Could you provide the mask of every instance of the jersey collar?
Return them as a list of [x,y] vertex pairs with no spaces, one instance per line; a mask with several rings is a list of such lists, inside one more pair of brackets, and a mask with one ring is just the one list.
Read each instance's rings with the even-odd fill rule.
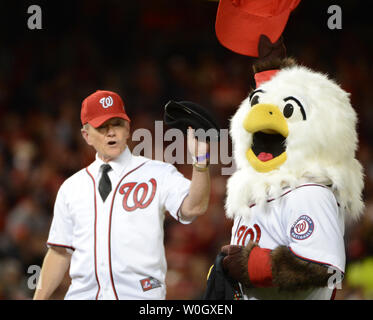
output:
[[132,159],[132,155],[128,147],[128,145],[124,151],[123,151],[119,157],[113,160],[108,162],[108,163],[112,168],[115,174],[119,177],[121,177],[123,173],[126,169],[130,168]]
[[[125,150],[121,153],[119,157],[107,163],[108,164],[112,167],[113,171],[113,172],[116,176],[121,177],[126,169],[129,169],[132,165],[131,166],[132,160],[132,156],[131,152],[127,146]],[[106,163],[99,158],[97,152],[95,158],[96,159],[89,167],[90,172],[93,174],[96,179],[98,179],[101,173],[100,170],[101,165]]]

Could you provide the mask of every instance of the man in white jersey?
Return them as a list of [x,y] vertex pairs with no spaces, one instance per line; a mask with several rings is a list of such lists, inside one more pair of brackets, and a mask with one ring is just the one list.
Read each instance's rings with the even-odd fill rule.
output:
[[81,110],[82,134],[86,142],[96,150],[96,160],[66,180],[59,189],[56,199],[53,218],[47,243],[49,248],[44,260],[38,287],[35,292],[34,299],[48,299],[59,285],[68,269],[72,280],[65,299],[164,299],[166,294],[165,277],[167,266],[165,257],[163,224],[166,210],[181,223],[187,224],[207,210],[209,200],[210,184],[208,165],[208,144],[195,139],[193,129],[188,132],[188,149],[194,158],[192,179],[188,181],[173,165],[132,155],[127,145],[130,134],[130,120],[125,111],[123,102],[120,96],[114,92],[98,90],[83,101]]

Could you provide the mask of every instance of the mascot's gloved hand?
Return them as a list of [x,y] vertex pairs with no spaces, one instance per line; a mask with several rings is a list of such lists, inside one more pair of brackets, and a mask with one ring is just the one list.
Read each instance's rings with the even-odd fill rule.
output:
[[246,246],[230,245],[223,246],[221,250],[226,256],[223,260],[222,264],[224,269],[231,278],[238,281],[246,287],[269,287],[273,286],[272,277],[272,273],[271,250],[267,249],[261,248],[254,242],[250,241]]
[[250,243],[249,245],[245,247],[237,245],[229,245],[223,246],[221,250],[227,256],[222,260],[223,268],[231,278],[238,281],[247,287],[252,287],[249,277],[248,272],[248,261],[251,250],[255,244]]
[[223,246],[221,251],[226,255],[222,262],[224,271],[233,279],[239,281],[244,287],[276,287],[286,290],[305,290],[316,287],[326,287],[330,274],[327,267],[314,263],[302,260],[293,255],[287,246],[279,246],[273,250],[259,247],[256,243],[250,241],[246,246],[230,245]]

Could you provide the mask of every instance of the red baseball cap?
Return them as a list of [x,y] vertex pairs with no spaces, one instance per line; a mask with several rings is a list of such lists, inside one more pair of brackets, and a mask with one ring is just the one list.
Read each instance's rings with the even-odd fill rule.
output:
[[83,125],[87,123],[91,125],[96,128],[103,124],[103,123],[109,119],[116,117],[131,121],[125,111],[123,101],[117,93],[110,91],[98,90],[89,96],[83,100],[81,110],[81,121]]
[[280,37],[286,25],[290,14],[298,5],[301,0],[220,0],[218,8],[215,26],[216,35],[221,44],[227,48],[237,53],[258,58],[258,48],[259,38],[262,33],[270,39],[272,43],[276,42]]

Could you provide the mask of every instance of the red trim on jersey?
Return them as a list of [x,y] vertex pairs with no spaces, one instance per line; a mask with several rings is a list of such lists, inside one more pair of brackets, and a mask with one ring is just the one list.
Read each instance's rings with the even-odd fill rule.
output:
[[100,285],[98,278],[97,269],[97,246],[96,242],[97,218],[97,210],[96,191],[96,185],[95,180],[91,173],[89,171],[87,166],[86,171],[91,178],[93,182],[94,196],[94,206],[95,210],[94,227],[94,259],[95,275],[98,287],[98,289],[95,300],[96,299],[97,300],[101,288]]
[[[299,186],[294,189],[289,190],[281,195],[280,197],[284,196],[293,191],[296,189],[297,189],[307,186],[317,186],[321,187],[326,188],[326,186],[318,184],[304,184]],[[275,198],[267,200],[267,202],[270,202],[277,199]]]
[[185,195],[176,213],[177,220],[179,223],[181,218],[182,220],[181,214],[182,216],[181,208],[183,203],[185,199],[189,194],[189,193]]
[[109,258],[109,262],[110,278],[114,294],[116,299],[119,300],[118,295],[116,291],[114,282],[112,269],[111,258],[111,224],[113,207],[115,196],[119,187],[119,186],[125,177],[126,177],[133,172],[141,167],[146,163],[149,161],[146,161],[142,163],[142,164],[135,168],[130,171],[121,178],[116,187],[114,191],[112,200],[111,205],[109,219],[109,231],[108,240]]
[[235,239],[236,238],[238,230],[239,230],[240,225],[242,218],[241,216],[240,219],[237,225],[234,237],[232,238]]
[[[328,188],[324,185],[318,184],[304,184],[299,186],[294,189],[291,189],[282,194],[277,198],[272,198],[267,200],[268,203],[273,201],[284,196],[293,191],[302,187],[311,186],[317,186],[325,188]],[[249,208],[256,206],[255,202],[254,204],[249,205]],[[337,201],[337,205],[340,206],[340,205]]]
[[336,292],[337,288],[334,288],[331,296],[330,300],[335,300]]
[[47,245],[58,247],[60,247],[73,250],[74,252],[75,250],[75,248],[74,247],[61,244],[51,243],[52,242],[47,242]]
[[291,253],[297,257],[298,258],[305,261],[310,262],[316,263],[320,265],[329,266],[334,268],[338,270],[343,274],[345,273],[342,271],[337,267],[329,263],[323,262],[316,260],[312,260],[314,259],[307,258],[295,253],[292,249],[291,247],[288,247]]

